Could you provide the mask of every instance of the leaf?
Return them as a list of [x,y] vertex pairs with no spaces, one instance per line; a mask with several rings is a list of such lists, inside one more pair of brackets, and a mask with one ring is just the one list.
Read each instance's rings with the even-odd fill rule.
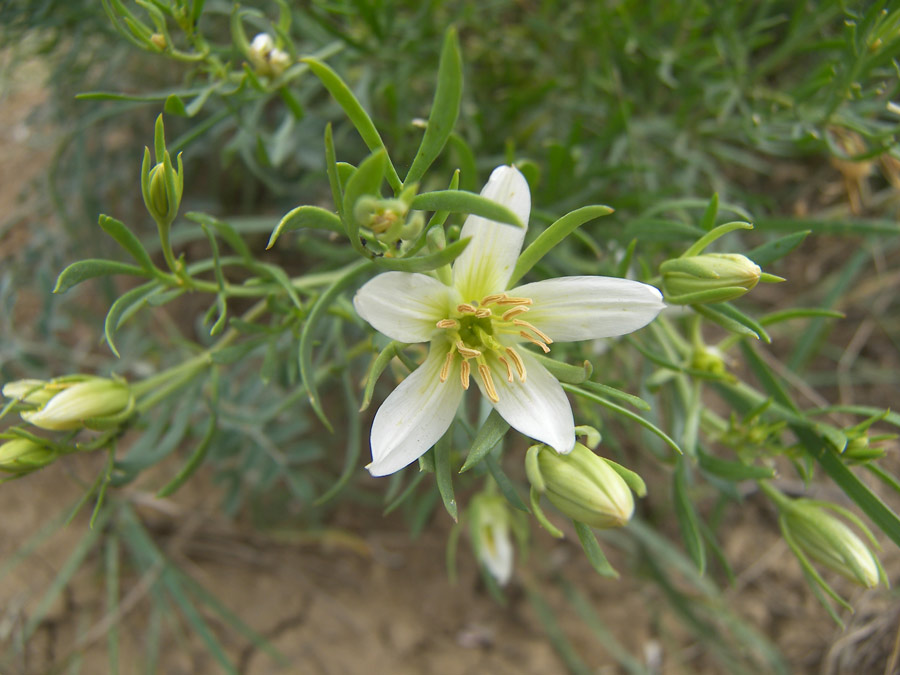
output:
[[749,251],[746,256],[760,266],[765,266],[774,262],[788,254],[795,248],[800,245],[811,232],[810,230],[805,230],[781,237],[766,243]]
[[466,472],[477,464],[501,441],[509,429],[509,424],[508,424],[494,408],[478,431],[473,441],[466,459],[459,473]]
[[149,255],[137,237],[120,221],[111,217],[101,214],[99,218],[99,226],[117,241],[125,250],[129,252],[132,256],[144,270],[153,273],[156,269]]
[[314,58],[309,57],[300,60],[308,65],[312,71],[321,81],[342,108],[370,150],[374,152],[380,150],[384,151],[387,179],[395,193],[402,189],[402,184],[396,171],[389,157],[383,141],[371,119],[350,89],[337,74],[329,66]]
[[578,538],[589,561],[594,570],[601,576],[615,578],[619,578],[619,574],[611,565],[603,552],[595,535],[589,526],[583,523],[573,520]]
[[157,282],[150,282],[130,290],[116,300],[111,307],[105,319],[104,332],[105,338],[110,348],[116,357],[120,356],[113,339],[115,332],[123,321],[138,309],[152,295],[159,292],[161,288]]
[[477,215],[489,220],[520,227],[524,227],[515,214],[506,207],[494,201],[475,193],[459,190],[441,190],[418,194],[411,202],[410,208],[414,210],[437,211],[444,211]]
[[750,328],[723,313],[720,309],[721,305],[702,305],[690,305],[694,311],[735,334],[747,337],[753,337],[759,339],[758,333]]
[[682,534],[682,538],[689,554],[701,575],[704,574],[706,563],[705,549],[699,523],[698,516],[688,493],[686,469],[686,460],[680,456],[676,461],[676,469],[673,475],[673,497],[675,504],[675,510]]
[[454,128],[459,112],[463,85],[462,62],[456,30],[452,26],[446,31],[439,65],[437,87],[423,138],[416,155],[404,181],[406,185],[418,182],[443,149]]
[[737,482],[747,480],[771,479],[775,477],[775,470],[769,467],[750,465],[737,461],[726,460],[704,452],[698,449],[697,457],[700,468],[704,471],[713,475],[731,482]]
[[332,212],[315,206],[299,206],[286,214],[280,221],[271,235],[266,248],[267,250],[272,248],[277,240],[283,232],[304,228],[319,229],[342,233],[346,231],[339,217]]
[[164,106],[164,112],[167,114],[185,117],[188,114],[183,100],[176,94],[170,94],[166,99]]
[[110,260],[98,259],[88,259],[73,263],[64,269],[58,277],[53,293],[63,293],[83,281],[94,278],[119,274],[125,274],[137,276],[148,276],[143,268],[128,264]]
[[359,412],[365,411],[370,405],[375,385],[378,379],[384,370],[393,358],[397,356],[398,350],[405,348],[407,344],[396,341],[391,341],[376,357],[373,361],[366,378],[366,382],[361,406]]
[[179,489],[193,474],[203,462],[205,458],[217,428],[217,419],[215,414],[211,414],[206,432],[198,445],[178,474],[156,493],[156,498],[164,498],[169,496]]
[[573,384],[582,384],[591,376],[593,368],[592,364],[586,360],[580,366],[572,365],[553,359],[542,354],[530,352],[530,355],[535,358],[557,379],[562,382]]
[[470,238],[466,238],[453,243],[434,253],[406,258],[377,257],[372,260],[378,267],[389,270],[408,272],[425,272],[433,270],[450,263],[459,256],[470,242]]
[[507,288],[512,288],[539,260],[576,229],[583,224],[597,218],[611,214],[615,210],[610,207],[601,205],[583,207],[569,213],[555,221],[536,238],[520,255]]
[[627,402],[634,407],[644,411],[652,410],[650,404],[639,397],[607,385],[591,381],[582,383],[582,387],[598,394],[613,397]]
[[510,505],[519,510],[528,513],[529,509],[519,495],[510,479],[505,474],[496,458],[488,454],[484,459],[487,466],[499,489]]
[[458,523],[458,506],[455,498],[452,474],[451,451],[451,434],[449,430],[434,446],[434,455],[435,475],[437,486],[446,510],[454,521]]

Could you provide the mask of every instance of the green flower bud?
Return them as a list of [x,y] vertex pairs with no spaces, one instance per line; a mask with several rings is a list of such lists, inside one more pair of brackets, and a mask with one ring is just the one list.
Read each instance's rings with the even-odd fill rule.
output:
[[2,391],[3,396],[10,399],[15,399],[21,402],[38,405],[42,405],[51,399],[59,391],[56,389],[48,388],[45,381],[33,379],[24,379],[7,383],[3,386]]
[[861,539],[840,520],[826,512],[821,504],[811,500],[799,499],[791,502],[781,510],[781,527],[786,539],[800,552],[863,587],[872,588],[878,585],[882,573],[877,559]]
[[628,484],[610,462],[597,455],[580,443],[576,443],[572,453],[561,455],[547,445],[533,446],[536,450],[530,451],[526,464],[526,470],[532,486],[545,495],[558,510],[574,520],[596,528],[604,529],[624,526],[632,516],[634,509],[633,496]]
[[91,377],[71,384],[55,395],[38,410],[21,413],[22,419],[40,428],[57,431],[73,430],[85,427],[94,428],[117,423],[127,418],[133,408],[134,402],[129,386],[123,381]]
[[354,207],[354,217],[360,225],[371,230],[374,234],[388,236],[399,233],[400,229],[405,225],[408,207],[401,199],[381,199],[370,196],[363,196],[358,199]]
[[33,441],[21,437],[4,442],[0,447],[0,472],[23,475],[32,472],[49,464],[55,460],[58,455],[54,451]]
[[677,304],[693,304],[722,302],[737,298],[754,288],[761,279],[762,273],[761,268],[742,254],[720,254],[710,253],[701,255],[678,258],[665,261],[660,267],[666,302]]
[[472,544],[479,561],[501,586],[506,584],[512,576],[514,551],[510,534],[510,515],[504,499],[498,495],[488,494],[481,494],[472,499],[469,509],[469,525]]

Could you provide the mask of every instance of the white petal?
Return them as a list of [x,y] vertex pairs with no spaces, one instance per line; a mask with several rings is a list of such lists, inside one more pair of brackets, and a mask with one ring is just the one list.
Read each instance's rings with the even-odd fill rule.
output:
[[654,287],[640,282],[619,278],[592,276],[579,276],[550,279],[524,285],[509,291],[510,295],[530,298],[534,301],[529,312],[518,317],[531,323],[556,341],[572,341],[617,336],[635,331],[652,321],[665,306],[660,291]]
[[490,544],[482,543],[482,562],[499,585],[503,586],[507,584],[512,576],[514,552],[508,529],[505,523],[498,523],[494,522],[485,526],[488,531],[486,536]]
[[[485,295],[504,291],[511,276],[523,244],[526,228],[498,223],[471,214],[464,223],[460,238],[472,237],[469,245],[453,264],[453,284],[461,291],[463,302],[480,301]],[[507,207],[527,226],[531,203],[529,187],[524,177],[514,166],[499,166],[494,171],[480,194]]]
[[[568,400],[557,379],[531,355],[521,348],[520,353],[526,369],[526,381],[521,383],[516,375],[512,383],[508,382],[506,368],[495,359],[488,359],[499,401],[493,405],[504,419],[514,428],[525,435],[549,445],[562,454],[570,453],[575,443],[573,414]],[[479,376],[475,378],[480,388],[484,391]]]
[[463,391],[460,381],[459,366],[460,359],[456,358],[447,380],[442,383],[439,376],[448,348],[432,347],[427,359],[389,395],[376,414],[371,431],[371,445],[373,461],[366,467],[373,476],[382,476],[394,473],[417,459],[436,443],[448,428],[456,413]]
[[353,304],[358,314],[378,331],[394,340],[411,343],[428,341],[436,330],[436,322],[449,316],[449,311],[457,305],[455,290],[426,275],[391,271],[376,276],[361,287],[354,297]]

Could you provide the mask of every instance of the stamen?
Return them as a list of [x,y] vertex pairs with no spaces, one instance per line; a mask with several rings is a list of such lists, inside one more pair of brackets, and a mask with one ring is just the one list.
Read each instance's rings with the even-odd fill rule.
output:
[[549,347],[543,342],[535,338],[528,333],[524,331],[520,331],[519,335],[524,338],[536,345],[540,347],[545,353],[549,353],[550,351]]
[[461,364],[461,368],[460,372],[461,382],[463,389],[466,390],[469,388],[470,370],[470,366],[468,360],[463,360]]
[[511,347],[507,347],[505,350],[507,354],[513,362],[521,382],[524,382],[526,378],[526,372],[524,363],[519,354]]
[[464,314],[473,314],[476,312],[476,308],[472,305],[467,303],[462,303],[457,306],[457,311]]
[[499,401],[499,397],[497,394],[489,367],[485,364],[480,364],[478,367],[478,371],[481,376],[488,398],[495,403]]
[[507,372],[507,379],[509,383],[513,382],[513,373],[512,368],[507,360],[503,356],[498,356],[498,359],[505,365]]
[[444,363],[440,372],[440,380],[442,383],[446,381],[449,375],[450,368],[455,357],[455,353],[452,349],[449,350]]
[[448,319],[443,319],[437,322],[436,325],[439,328],[445,329],[452,328],[459,328],[459,322],[453,319],[446,318]]
[[506,321],[511,320],[513,317],[525,312],[529,311],[529,307],[522,305],[520,305],[508,310],[502,314],[502,319]]
[[482,307],[475,310],[475,316],[478,318],[487,318],[492,316],[492,313],[490,309]]
[[500,293],[498,294],[494,294],[488,295],[483,298],[481,302],[481,306],[484,307],[499,301],[500,300],[508,296],[504,293]]
[[534,326],[530,323],[523,320],[517,319],[513,320],[513,324],[519,326],[526,328],[534,333],[543,340],[546,344],[552,344],[553,340],[543,332]]
[[461,339],[456,344],[457,349],[462,356],[467,359],[470,358],[475,358],[481,356],[482,352],[476,349],[467,348]]
[[504,305],[532,305],[533,303],[532,298],[512,297],[507,296],[497,301],[497,304]]

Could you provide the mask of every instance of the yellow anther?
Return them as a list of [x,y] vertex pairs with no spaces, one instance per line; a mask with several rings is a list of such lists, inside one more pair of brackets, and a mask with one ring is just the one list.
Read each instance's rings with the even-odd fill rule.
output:
[[470,358],[475,358],[481,356],[482,352],[476,349],[466,347],[462,340],[458,340],[456,344],[457,349],[462,356],[467,359]]
[[461,368],[460,372],[461,382],[463,389],[466,390],[469,388],[470,370],[470,366],[468,360],[463,360],[461,364]]
[[512,361],[515,367],[521,381],[524,382],[526,378],[526,372],[524,363],[520,355],[511,347],[507,347],[505,351]]
[[475,316],[478,318],[488,318],[492,316],[491,310],[487,308],[482,307],[475,310]]
[[495,403],[499,401],[499,397],[497,394],[489,367],[485,364],[479,364],[478,370],[488,397],[491,401]]
[[520,305],[508,310],[502,314],[502,319],[506,321],[510,320],[514,317],[525,312],[529,311],[529,307],[522,305]]
[[473,305],[466,303],[462,303],[457,306],[457,311],[463,314],[475,314],[476,309]]
[[444,363],[440,372],[440,381],[445,382],[448,378],[450,369],[453,361],[455,357],[455,353],[451,348],[448,352]]
[[524,331],[520,331],[519,335],[524,338],[536,345],[540,347],[545,353],[549,353],[550,351],[549,347],[543,342],[535,338],[528,333]]
[[437,322],[436,326],[443,329],[454,328],[454,329],[459,327],[459,322],[453,319],[443,319]]
[[497,301],[497,304],[504,305],[532,305],[533,303],[532,299],[528,298],[518,297],[510,297],[506,296],[501,299]]
[[546,343],[548,344],[552,344],[553,340],[543,332],[528,322],[520,319],[513,320],[513,324],[527,329],[534,333]]
[[507,374],[507,381],[511,383],[514,381],[512,368],[507,360],[503,356],[498,356],[498,359],[503,363],[506,368]]
[[507,297],[505,293],[498,294],[493,294],[485,296],[480,303],[482,307],[484,307],[497,302],[503,298]]

